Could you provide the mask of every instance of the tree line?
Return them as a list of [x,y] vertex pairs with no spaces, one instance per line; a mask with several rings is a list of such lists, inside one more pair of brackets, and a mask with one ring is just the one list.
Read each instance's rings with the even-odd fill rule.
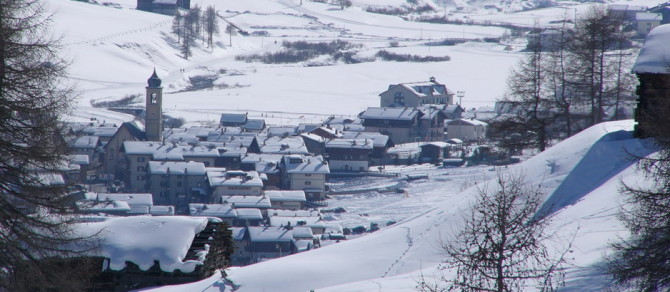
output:
[[183,58],[188,59],[192,54],[192,48],[198,39],[202,40],[203,44],[206,44],[208,48],[212,48],[213,44],[213,37],[219,33],[218,21],[215,8],[211,6],[206,7],[204,13],[200,7],[196,5],[195,7],[185,11],[177,11],[173,19],[172,28],[172,32],[176,34]]
[[492,128],[499,133],[502,147],[512,151],[532,147],[545,151],[551,140],[566,138],[592,125],[609,120],[616,120],[631,117],[625,102],[634,99],[635,77],[628,71],[633,56],[628,52],[631,46],[627,33],[624,29],[624,19],[610,14],[601,6],[594,6],[571,26],[571,21],[563,21],[563,26],[547,33],[535,28],[534,37],[529,42],[527,55],[512,72],[508,80],[508,91],[501,104],[509,114],[502,116],[491,123]]

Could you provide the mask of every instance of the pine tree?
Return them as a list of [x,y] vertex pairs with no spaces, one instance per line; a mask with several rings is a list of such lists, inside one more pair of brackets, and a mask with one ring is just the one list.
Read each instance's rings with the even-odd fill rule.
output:
[[49,183],[48,177],[58,173],[66,159],[67,147],[61,136],[62,124],[59,119],[67,110],[72,98],[72,90],[66,86],[66,63],[58,54],[58,41],[48,36],[47,28],[50,21],[40,0],[3,0],[0,6],[0,97],[0,291],[71,291],[82,290],[81,281],[85,281],[86,274],[71,275],[72,270],[63,268],[50,259],[76,256],[80,253],[71,249],[73,244],[86,239],[76,237],[73,213],[64,185]]

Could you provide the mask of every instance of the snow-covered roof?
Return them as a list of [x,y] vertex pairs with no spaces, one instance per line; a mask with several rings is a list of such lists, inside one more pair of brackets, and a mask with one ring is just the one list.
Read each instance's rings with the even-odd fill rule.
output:
[[247,231],[247,228],[245,227],[230,227],[229,229],[232,233],[232,239],[238,241],[239,241],[243,240],[245,235]]
[[329,174],[330,172],[329,166],[322,156],[306,156],[294,154],[292,155],[285,155],[282,160],[285,167],[287,173],[292,174],[302,173],[303,174]]
[[396,84],[389,85],[388,89],[387,91],[391,90],[398,86],[404,87],[405,88],[414,94],[420,97],[440,95],[450,95],[454,93],[447,89],[446,86],[435,81],[435,79],[431,77],[430,81],[411,82]]
[[323,143],[325,142],[325,139],[322,137],[321,136],[309,133],[303,133],[299,135],[304,139],[308,139],[316,142]]
[[75,154],[73,155],[69,155],[69,162],[73,164],[82,165],[89,165],[90,163],[89,156],[84,154]]
[[221,186],[242,186],[261,187],[263,186],[263,182],[260,177],[258,172],[254,171],[242,171],[238,170],[224,171],[218,171],[208,168],[207,171],[207,175],[209,182],[212,187]]
[[249,220],[261,220],[263,219],[262,212],[257,208],[236,208],[237,216],[238,219]]
[[109,138],[113,136],[117,131],[119,127],[113,126],[90,126],[83,129],[82,128],[82,133],[85,133],[92,136],[105,137]]
[[85,149],[96,149],[94,148],[98,146],[99,141],[99,137],[97,136],[81,136],[76,139],[72,144],[73,149],[74,148]]
[[247,120],[247,115],[246,113],[242,114],[232,113],[224,113],[222,114],[221,115],[220,122],[223,123],[235,123],[244,124]]
[[452,138],[445,142],[451,144],[460,144],[464,143],[464,141],[460,139],[456,138]]
[[149,212],[152,216],[159,216],[174,215],[175,213],[174,206],[162,205],[154,205],[150,207]]
[[224,204],[228,204],[231,205],[235,208],[260,208],[267,209],[271,207],[271,203],[269,198],[264,196],[222,196],[220,201]]
[[315,123],[299,123],[299,124],[296,130],[298,131],[296,132],[302,133],[309,132],[321,126],[321,124]]
[[264,191],[264,195],[270,198],[270,201],[281,202],[306,202],[305,192],[301,190],[268,190]]
[[635,20],[640,21],[662,21],[662,14],[658,13],[638,12],[635,15]]
[[620,4],[611,4],[607,6],[607,10],[614,11],[644,11],[648,8],[645,6],[634,5]]
[[268,209],[267,211],[268,217],[278,216],[283,217],[318,217],[322,214],[318,211],[314,210],[293,210],[273,209]]
[[288,154],[308,154],[309,152],[302,138],[298,136],[291,136],[285,137],[273,136],[271,137],[267,136],[259,140],[261,153]]
[[400,85],[408,89],[418,96],[424,97],[429,96],[442,95],[451,94],[451,92],[443,85],[430,82],[418,82],[414,83],[405,83]]
[[331,136],[335,137],[339,137],[340,135],[335,127],[327,126],[321,126],[323,127],[319,127],[313,130],[314,131],[318,130],[326,133]]
[[449,125],[463,125],[482,126],[487,126],[488,124],[482,121],[481,121],[474,119],[455,119],[457,120],[452,120],[447,123]]
[[265,125],[265,120],[263,119],[248,119],[247,122],[241,127],[247,130],[255,131],[259,131],[264,129]]
[[292,231],[283,227],[247,227],[247,231],[249,235],[252,242],[289,242],[293,241]]
[[198,137],[187,132],[167,132],[170,130],[166,130],[163,134],[164,138],[162,139],[166,142],[173,143],[182,143],[195,144],[199,141]]
[[421,118],[421,119],[426,120],[431,120],[435,118],[439,115],[443,115],[444,117],[444,113],[442,111],[442,107],[440,107],[433,105],[423,105],[417,108],[424,114]]
[[209,204],[193,203],[189,203],[189,214],[192,216],[202,216],[224,218],[237,218],[238,215],[236,211],[231,205],[225,204]]
[[312,239],[314,236],[311,228],[310,228],[306,226],[298,226],[293,228],[293,235],[294,239]]
[[44,172],[42,173],[38,173],[37,176],[39,183],[49,186],[52,186],[65,185],[65,181],[62,174],[58,173],[48,172]]
[[370,107],[359,115],[361,119],[376,119],[399,120],[411,120],[415,118],[421,112],[414,108],[408,108],[386,107]]
[[282,136],[287,135],[291,136],[297,134],[297,127],[295,126],[272,126],[274,127],[269,127],[267,130],[267,134],[273,136]]
[[637,73],[670,74],[670,47],[667,45],[670,44],[670,24],[665,24],[656,27],[649,33],[636,61],[633,67],[632,72]]
[[294,243],[298,252],[301,252],[309,250],[313,248],[313,239],[303,239],[299,240],[295,240]]
[[343,138],[347,138],[350,139],[354,138],[365,139],[371,139],[373,142],[373,147],[386,147],[389,140],[389,136],[376,132],[362,132],[348,131],[344,131],[343,134]]
[[449,146],[450,145],[446,142],[436,141],[432,142],[427,142],[422,145],[422,147],[428,145],[437,147],[441,148],[445,148]]
[[101,213],[125,213],[130,211],[131,209],[128,203],[129,202],[113,200],[105,201],[89,201],[86,200],[74,202],[80,212],[96,213],[100,212]]
[[325,143],[325,148],[336,148],[357,149],[364,149],[371,150],[373,147],[373,141],[370,139],[343,138],[337,138],[339,139],[334,139],[330,140]]
[[248,147],[252,143],[256,136],[256,133],[242,133],[242,128],[238,127],[223,127],[218,130],[210,131],[206,139],[209,142],[223,142],[228,143],[243,144],[244,147]]
[[321,228],[325,228],[326,226],[325,222],[319,217],[287,217],[273,216],[269,218],[270,226],[303,226]]
[[150,161],[148,164],[149,173],[153,175],[169,174],[176,175],[206,175],[206,170],[204,164],[200,162],[195,162],[191,161],[187,162],[175,161]]
[[108,201],[112,200],[129,202],[127,203],[131,206],[153,206],[153,199],[152,194],[148,193],[97,193],[97,201]]
[[100,242],[100,247],[92,251],[95,255],[109,259],[109,269],[114,270],[120,270],[126,267],[126,262],[131,262],[137,265],[141,270],[145,271],[152,267],[157,260],[161,270],[167,272],[172,272],[179,270],[186,273],[193,272],[197,266],[204,263],[200,260],[191,260],[183,261],[187,254],[195,236],[205,228],[209,219],[202,217],[172,216],[133,216],[131,217],[119,217],[107,218],[101,222],[80,223],[77,229],[81,231],[83,235],[91,235],[100,232],[97,238]]

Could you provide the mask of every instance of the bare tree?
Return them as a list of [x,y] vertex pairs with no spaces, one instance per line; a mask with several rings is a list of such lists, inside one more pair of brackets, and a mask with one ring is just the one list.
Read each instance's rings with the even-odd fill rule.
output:
[[512,72],[508,80],[508,86],[509,96],[506,100],[510,103],[515,104],[518,111],[518,117],[522,121],[517,124],[523,126],[525,132],[529,132],[534,134],[533,140],[535,145],[540,151],[544,151],[548,145],[550,137],[549,127],[555,117],[555,105],[549,97],[548,88],[548,77],[546,73],[545,60],[546,54],[543,50],[543,45],[539,39],[537,43],[530,46],[530,51]]
[[195,42],[197,36],[196,25],[199,21],[199,14],[195,10],[191,9],[183,16],[183,25],[181,30],[182,34],[182,41],[181,52],[184,59],[188,59],[192,54],[192,48]]
[[574,74],[574,69],[570,64],[570,55],[568,50],[572,39],[570,36],[572,31],[567,25],[568,21],[567,12],[562,22],[562,27],[558,29],[558,37],[552,44],[553,50],[548,53],[546,71],[547,69],[549,93],[553,98],[554,103],[559,115],[556,122],[558,123],[564,137],[569,137],[578,130],[574,128],[572,112],[573,103],[576,98],[576,90],[571,78]]
[[72,245],[84,239],[76,235],[72,208],[64,185],[49,183],[48,177],[60,171],[62,163],[66,161],[67,147],[61,136],[62,124],[59,119],[68,109],[72,96],[72,89],[63,85],[68,84],[65,71],[67,63],[58,56],[58,41],[49,36],[47,30],[50,20],[40,0],[3,0],[0,6],[0,127],[0,291],[73,291],[82,289],[81,282],[86,280],[85,274],[71,275],[72,270],[60,268],[49,259],[75,256],[79,253],[72,249]]
[[608,97],[607,92],[607,81],[612,79],[614,72],[613,67],[614,63],[610,61],[607,52],[615,48],[621,36],[620,32],[623,24],[623,20],[608,13],[603,6],[593,6],[590,11],[578,20],[571,49],[575,61],[573,66],[577,69],[574,80],[586,102],[590,104],[591,125],[605,121],[603,116]]
[[172,32],[176,34],[178,38],[178,43],[181,43],[181,38],[183,30],[183,23],[184,19],[182,15],[178,12],[176,12],[172,22]]
[[541,195],[540,188],[532,188],[525,183],[522,175],[499,171],[496,180],[496,187],[490,189],[485,186],[479,190],[477,200],[466,215],[463,229],[451,239],[441,243],[441,249],[446,257],[443,268],[455,269],[457,275],[452,279],[447,279],[447,286],[431,285],[424,281],[418,286],[425,291],[446,291],[450,290],[465,291],[522,291],[529,287],[533,287],[541,291],[549,291],[562,283],[566,261],[565,255],[569,249],[556,252],[549,249],[544,242],[552,237],[546,231],[549,220],[537,214],[541,203]]
[[213,47],[213,36],[219,33],[218,21],[215,8],[211,6],[208,6],[205,12],[204,19],[204,25],[207,36],[207,43],[210,48]]
[[236,35],[236,29],[232,24],[228,24],[226,28],[226,32],[229,36],[229,44],[232,48],[232,36]]

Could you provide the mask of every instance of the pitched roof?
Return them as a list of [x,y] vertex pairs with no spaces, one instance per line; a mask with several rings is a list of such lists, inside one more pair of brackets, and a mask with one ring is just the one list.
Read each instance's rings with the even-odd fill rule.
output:
[[239,123],[240,125],[244,124],[247,120],[247,113],[240,114],[234,113],[224,113],[222,114],[221,115],[220,122],[223,123]]
[[348,131],[344,131],[343,134],[343,138],[347,138],[351,139],[353,138],[364,139],[368,139],[372,140],[374,147],[386,147],[389,142],[389,136],[376,132],[362,132]]
[[207,171],[207,175],[209,183],[212,187],[221,186],[253,186],[262,187],[263,183],[260,177],[258,172],[254,171],[242,171],[238,170],[218,171],[208,168]]
[[361,119],[375,119],[398,120],[411,120],[417,117],[417,115],[421,115],[420,111],[414,108],[405,108],[383,107],[370,107],[359,115]]
[[300,173],[305,174],[329,174],[330,170],[328,165],[325,161],[322,156],[309,156],[297,155],[285,155],[282,159],[283,164],[286,169],[286,172],[290,174],[296,174]]
[[155,175],[167,174],[178,175],[206,175],[206,170],[204,164],[200,162],[195,162],[191,161],[187,162],[177,161],[150,161],[148,164],[148,169],[150,174]]
[[73,149],[74,148],[87,149],[93,149],[98,146],[99,142],[99,137],[97,136],[91,136],[85,135],[87,136],[82,136],[77,138],[72,144]]
[[293,241],[292,231],[283,227],[247,227],[247,233],[249,234],[251,242],[289,242]]
[[301,190],[268,190],[264,192],[265,196],[269,197],[271,202],[306,202],[305,192]]
[[352,149],[365,149],[369,150],[373,149],[373,139],[342,138],[338,138],[330,140],[325,143],[325,148],[329,148]]
[[269,198],[264,196],[222,196],[221,200],[223,204],[227,204],[234,205],[235,208],[262,208],[266,209],[272,207]]
[[132,136],[141,141],[146,139],[146,134],[144,130],[145,129],[140,128],[140,126],[137,122],[133,121],[131,122],[125,122],[120,126],[126,128]]
[[225,204],[211,204],[189,203],[189,214],[192,216],[202,216],[222,218],[237,218],[238,216],[237,212],[231,205]]

